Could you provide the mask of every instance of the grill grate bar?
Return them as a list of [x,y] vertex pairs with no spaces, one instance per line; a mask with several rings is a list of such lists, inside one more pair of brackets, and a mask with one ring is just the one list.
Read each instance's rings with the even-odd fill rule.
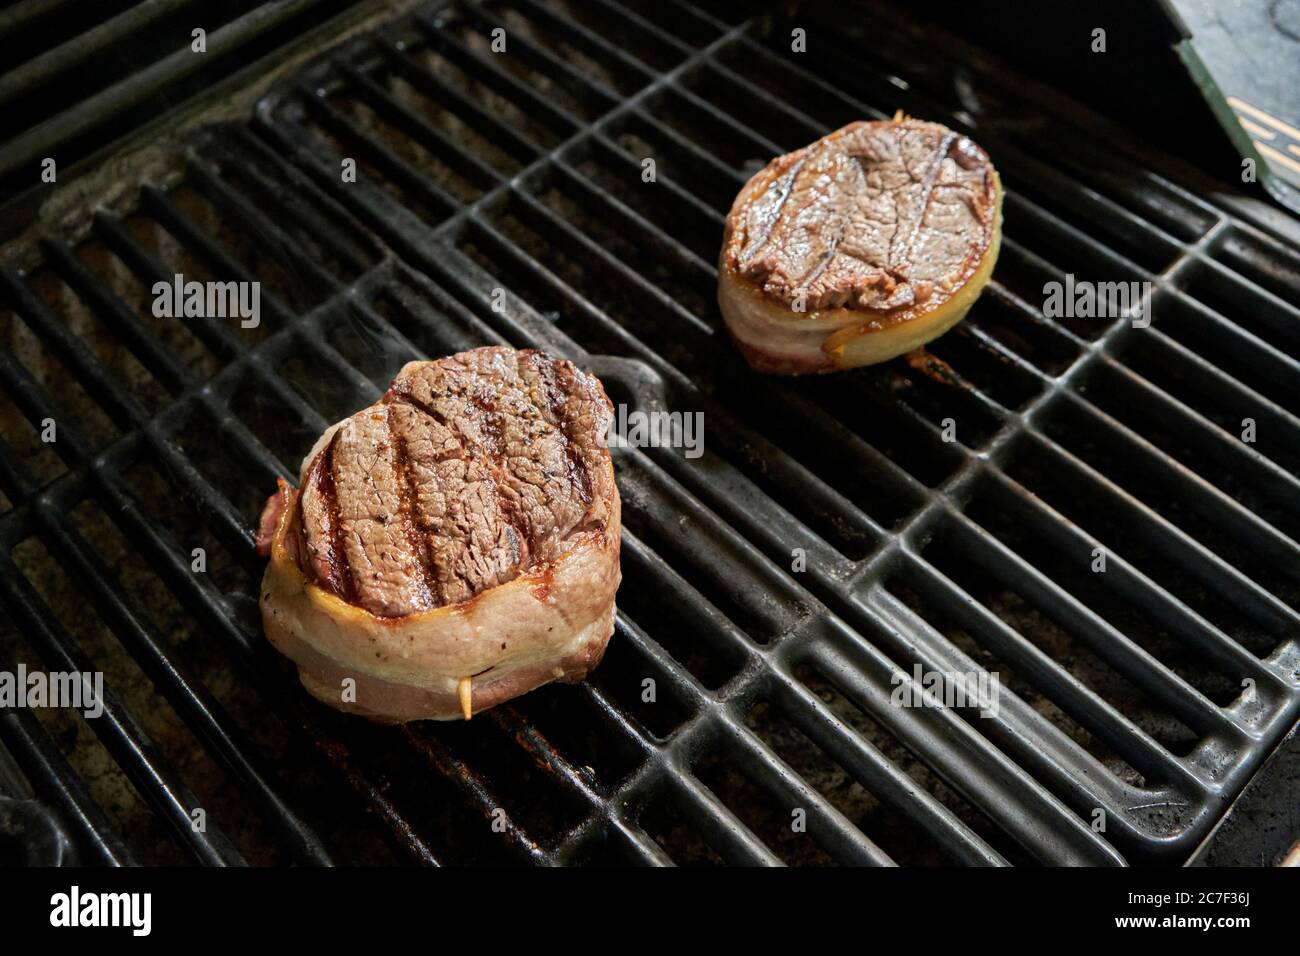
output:
[[[1002,698],[998,714],[973,726],[1038,779],[1049,782],[1052,791],[1079,814],[1090,815],[1098,806],[1112,806],[1136,799],[1105,765],[1016,693]],[[1026,644],[1029,653],[1021,655],[1013,631],[940,572],[924,562],[913,551],[905,576],[906,582],[925,597],[951,600],[955,621],[1015,667],[1029,681],[1039,680],[1056,690],[1052,668],[1056,663]],[[877,584],[865,596],[886,626],[907,642],[911,656],[933,670],[950,673],[978,672],[978,665],[907,608],[889,591]],[[1087,700],[1084,707],[1107,712],[1112,734],[1125,737],[1139,730],[1062,668],[1059,673],[1066,675],[1070,692]],[[1120,814],[1114,825],[1125,839],[1139,844],[1143,836],[1133,822]],[[1082,712],[1067,699],[1056,703],[1075,717]],[[1151,740],[1145,754],[1158,754],[1157,745]],[[1042,858],[1056,860],[1060,855],[1048,852]],[[888,630],[881,632],[887,641],[893,634]]]
[[[150,287],[159,282],[171,282],[176,273],[169,273],[157,259],[140,245],[128,232],[119,219],[106,212],[97,211],[94,223],[95,235],[139,277]],[[226,326],[182,316],[186,329],[222,361],[231,361],[244,352],[244,343]],[[185,236],[177,235],[183,243]]]
[[[421,68],[412,60],[405,42],[381,33],[375,44],[384,56],[387,66],[419,92],[435,103],[445,104],[452,113],[477,133],[512,157],[533,159],[546,152],[545,148],[524,134],[498,119],[437,75]],[[460,147],[453,143],[453,147],[460,151]]]
[[563,756],[536,727],[522,718],[514,708],[508,707],[490,710],[485,716],[506,735],[511,736],[539,766],[551,773],[566,784],[571,792],[580,796],[591,811],[603,808],[603,800],[590,773],[583,773]]
[[[405,106],[398,102],[365,74],[345,62],[339,62],[339,69],[353,87],[361,91],[363,100],[385,119],[395,124],[431,153],[450,165],[480,188],[490,188],[500,183],[501,177],[491,166],[464,150],[444,134]],[[349,123],[345,126],[355,143],[364,145],[370,139]],[[429,182],[414,174],[409,167],[394,159],[393,164],[415,180]],[[376,152],[392,156],[377,144],[373,144]],[[326,102],[323,97],[304,97],[310,101]],[[338,111],[330,107],[330,116],[339,116]],[[461,205],[453,200],[450,209]]]
[[1240,736],[1243,731],[1216,706],[1171,670],[1015,552],[962,513],[952,510],[954,543],[970,561],[979,561],[985,569],[997,576],[1010,588],[1013,584],[1031,601],[1036,598],[1040,606],[1052,608],[1052,616],[1061,621],[1068,631],[1090,646],[1098,655],[1126,677],[1141,687],[1201,735],[1224,734]]
[[97,129],[108,118],[120,115],[145,102],[158,91],[187,78],[209,65],[213,59],[224,58],[280,26],[322,4],[323,0],[284,0],[284,2],[255,9],[244,16],[213,31],[208,38],[209,54],[196,57],[187,46],[92,95],[11,139],[0,156],[0,177],[8,177],[25,166],[35,167],[42,156],[58,155],[62,146]]
[[[3,380],[6,392],[30,421],[39,422],[49,419],[58,420],[55,408],[47,392],[35,382],[25,368],[8,352],[0,351],[0,376]],[[63,437],[55,443],[57,452],[64,461],[73,464],[88,457],[88,447],[75,430],[65,428]],[[17,521],[16,511],[0,516],[0,526],[7,529]],[[14,482],[21,494],[25,494],[25,489],[31,487],[30,480],[20,478]],[[6,464],[11,472],[17,468],[16,462]]]
[[774,156],[783,153],[781,146],[763,134],[753,129],[694,92],[690,87],[683,85],[677,77],[669,87],[669,94],[666,98],[672,99],[677,105],[684,106],[707,126],[723,126],[727,132],[746,144],[750,156]]
[[1173,367],[1186,366],[1188,376],[1194,376],[1203,387],[1211,385],[1233,396],[1232,406],[1237,407],[1247,404],[1260,420],[1265,421],[1271,426],[1276,426],[1290,438],[1300,441],[1300,418],[1267,397],[1254,392],[1199,355],[1157,328],[1148,329],[1155,346],[1162,352],[1160,360]]
[[657,286],[643,277],[604,247],[579,231],[543,204],[521,191],[511,194],[535,221],[539,221],[563,236],[570,246],[601,262],[654,303],[659,313],[669,317],[671,321],[693,336],[702,338],[711,334],[712,328]]
[[[603,113],[614,107],[619,99],[618,94],[601,81],[585,76],[570,64],[542,47],[532,43],[524,36],[514,35],[510,39],[512,53],[522,53],[522,59],[550,82],[555,82],[573,96],[588,109],[597,114]],[[464,11],[468,22],[478,24],[485,34],[491,30],[490,22],[474,7],[467,7]]]
[[730,754],[779,806],[800,808],[806,812],[808,824],[816,842],[840,864],[862,866],[895,866],[894,860],[848,820],[815,789],[808,785],[741,723],[730,718],[724,709],[717,712],[728,735]]
[[24,709],[13,709],[0,716],[0,738],[6,748],[25,769],[25,773],[38,799],[55,809],[62,824],[70,830],[79,851],[78,862],[88,865],[127,866],[134,862],[113,825],[89,795],[77,774],[67,762],[38,719]]
[[722,801],[694,777],[677,767],[670,767],[676,774],[669,787],[685,814],[699,831],[711,834],[710,846],[730,864],[745,866],[783,866],[784,862],[745,826],[741,826]]
[[131,395],[115,387],[108,373],[96,360],[85,343],[43,305],[12,270],[0,270],[0,292],[7,296],[14,308],[29,326],[54,348],[59,358],[68,363],[81,377],[83,387],[105,410],[119,427],[128,428],[142,424],[149,417],[144,407]]
[[873,744],[858,737],[810,691],[781,668],[777,682],[778,696],[786,712],[804,734],[847,770],[871,792],[890,802],[925,831],[944,833],[955,862],[967,865],[1006,865],[1006,860],[927,791],[917,788],[915,781],[889,760]]
[[[600,104],[594,107],[595,112],[602,113],[612,109],[620,99],[618,93],[598,78],[586,76],[569,62],[542,46],[533,42],[526,36],[516,34],[510,37],[511,50],[524,53],[524,59],[542,75],[552,79],[562,77],[564,88],[578,99],[596,100]],[[468,7],[465,11],[467,20],[475,24],[486,34],[493,28],[493,24],[483,16],[480,8]]]
[[37,93],[40,86],[72,70],[98,54],[102,54],[169,15],[194,5],[194,0],[146,0],[99,24],[95,29],[79,35],[25,62],[0,76],[0,106],[20,97]]
[[9,499],[11,503],[21,504],[32,492],[32,485],[22,477],[12,448],[9,443],[0,440],[0,489]]
[[618,46],[610,43],[598,33],[562,14],[541,5],[533,0],[519,0],[514,5],[526,11],[529,18],[550,28],[594,58],[605,64],[617,63],[638,86],[652,82],[656,76],[655,70],[630,53]]
[[[585,201],[605,213],[610,214],[610,221],[631,226],[639,235],[652,237],[654,248],[665,252],[681,266],[705,280],[716,280],[716,270],[684,245],[668,236],[664,231],[650,222],[616,198],[599,190],[565,161],[556,159],[556,167],[565,182],[577,190]],[[703,327],[713,331],[706,322]]]
[[1298,565],[1297,554],[1300,550],[1295,542],[1209,482],[1192,472],[1168,454],[1107,413],[1072,395],[1071,403],[1093,421],[1104,425],[1106,432],[1115,436],[1132,452],[1157,466],[1151,470],[1170,474],[1170,479],[1196,493],[1189,498],[1207,517],[1216,518],[1219,526],[1235,534],[1244,544],[1264,549],[1274,559],[1288,566]]
[[[1291,337],[1291,344],[1295,346],[1294,329],[1285,323],[1300,318],[1300,306],[1284,298],[1279,294],[1265,287],[1251,278],[1234,271],[1228,266],[1206,253],[1206,249],[1196,249],[1195,261],[1198,265],[1213,273],[1216,278],[1237,289],[1248,292],[1253,300],[1263,303],[1270,309],[1284,314],[1276,318],[1272,328]],[[1276,252],[1279,259],[1284,258],[1285,252],[1281,247],[1274,245],[1272,251]],[[1294,262],[1295,254],[1291,253],[1290,257]],[[1226,238],[1227,230],[1221,235]],[[1268,311],[1267,316],[1272,317],[1272,313]]]
[[[243,282],[255,282],[256,276],[237,261],[196,225],[159,190],[148,185],[142,191],[142,197],[151,214],[181,241],[187,250],[194,255],[215,275]],[[275,295],[269,293],[261,298],[263,309],[280,328],[289,322],[291,314]],[[253,236],[260,244],[265,242],[265,237]],[[217,180],[216,195],[221,196],[220,184]],[[287,241],[281,232],[279,239],[287,245]],[[269,255],[274,255],[274,249],[265,249]]]
[[[1229,356],[1245,363],[1270,385],[1279,390],[1294,394],[1296,377],[1300,372],[1300,363],[1248,330],[1230,321],[1220,313],[1191,297],[1181,290],[1174,290],[1174,296],[1185,309],[1181,314],[1193,328],[1211,328],[1223,349]],[[1300,399],[1295,407],[1300,408]]]
[[197,679],[140,624],[141,615],[124,600],[103,566],[89,555],[89,549],[79,535],[63,530],[59,514],[38,505],[44,539],[52,542],[69,567],[77,571],[78,580],[89,584],[106,622],[189,726],[201,735],[211,751],[215,752],[225,765],[260,802],[279,827],[293,856],[300,862],[326,865],[330,860],[316,836],[290,808],[271,783],[264,769],[251,763],[246,755],[253,752],[249,741]]
[[1040,446],[1049,451],[1083,481],[1097,489],[1106,497],[1108,505],[1118,508],[1162,555],[1177,562],[1208,587],[1215,588],[1229,602],[1237,603],[1251,613],[1265,613],[1263,622],[1283,631],[1300,624],[1300,614],[1166,518],[1153,511],[1120,486],[1041,431],[1030,427],[1028,433]]
[[1107,368],[1116,372],[1115,376],[1129,386],[1145,412],[1160,425],[1174,431],[1195,450],[1209,457],[1221,456],[1258,480],[1258,486],[1273,503],[1288,509],[1300,498],[1300,480],[1264,455],[1238,440],[1201,414],[1157,388],[1148,381],[1117,362],[1108,362]]
[[67,245],[57,240],[48,240],[42,243],[46,261],[53,263],[55,270],[101,319],[111,324],[113,331],[123,339],[152,375],[174,394],[198,384],[195,376],[169,352],[159,345],[156,339],[137,316],[98,281],[76,257]]
[[[720,231],[722,226],[723,218],[719,213],[681,185],[671,176],[657,178],[657,183],[672,193],[675,200],[689,207],[693,214],[708,222]],[[624,164],[627,169],[640,171],[640,165],[634,156],[603,132],[595,132],[590,142],[597,147],[608,156]],[[670,235],[664,232],[665,238],[672,239]]]
[[[338,290],[338,280],[298,248],[297,244],[251,202],[238,194],[226,184],[206,161],[191,156],[190,171],[196,183],[215,204],[238,220],[268,253],[276,252],[285,256],[295,269],[299,270],[313,282],[330,291]],[[262,296],[262,303],[275,319],[283,324],[292,321],[292,311],[273,294],[268,292]],[[254,281],[255,277],[242,266],[236,266],[235,274],[239,281]]]
[[416,13],[414,22],[423,29],[425,39],[433,49],[469,74],[481,79],[495,88],[498,93],[516,103],[523,102],[549,121],[552,126],[571,136],[583,127],[582,120],[563,107],[543,97],[532,88],[488,58],[479,57],[460,40],[435,25],[424,14]]
[[[161,756],[150,738],[113,691],[105,685],[102,695],[102,714],[91,724],[91,728],[130,779],[135,787],[199,861],[212,865],[237,865],[243,862],[239,853],[215,825],[202,832],[196,832],[189,812],[202,804]],[[62,629],[52,611],[32,589],[6,552],[0,556],[0,591],[44,662],[55,670],[87,674],[95,671],[75,648],[75,641]]]
[[[1010,152],[1015,162],[1018,175],[1028,175],[1032,182],[1035,193],[1058,198],[1070,212],[1087,216],[1090,210],[1100,209],[1104,214],[1105,227],[1132,248],[1146,247],[1149,253],[1152,248],[1167,259],[1186,255],[1185,246],[1166,231],[1048,164],[1011,147]],[[1048,216],[1060,223],[1060,218],[1046,209],[1041,203],[1030,200],[1017,200],[1017,209],[1023,208],[1031,216]],[[1123,254],[1098,243],[1096,247],[1118,263],[1124,259]],[[1082,237],[1088,235],[1070,226],[1070,231]],[[1087,217],[1092,221],[1099,221],[1092,216]]]
[[[592,0],[592,5],[604,11],[607,16],[624,21],[642,35],[653,36],[660,45],[670,48],[679,56],[688,56],[693,50],[688,44],[664,30],[651,21],[633,11],[606,0]],[[525,3],[533,4],[534,0],[524,0]],[[573,22],[566,17],[566,21]]]
[[[961,588],[946,575],[925,561],[919,553],[913,553],[909,565],[911,580],[928,597],[942,604],[962,626],[1001,659],[1009,662],[1016,672],[1043,689],[1050,689],[1053,702],[1118,753],[1149,780],[1163,781],[1184,779],[1190,787],[1200,788],[1201,784],[1175,761],[1160,744],[1103,698]],[[1089,787],[1086,779],[1076,778],[1074,784]],[[1044,723],[1035,729],[1040,735],[1047,727]],[[1035,723],[1046,720],[1036,716]],[[999,717],[990,724],[998,725]]]
[[[658,867],[673,866],[674,862],[645,831],[628,819],[635,812],[632,808],[634,801],[638,806],[646,801],[646,794],[652,787],[651,778],[661,756],[656,750],[647,749],[646,755],[639,767],[617,791],[602,798],[598,809],[589,814],[559,841],[552,852],[554,863],[565,866],[584,863],[593,852],[605,848],[620,856],[623,861]],[[603,700],[602,696],[584,685],[589,699]],[[627,726],[631,737],[638,737],[637,731]]]
[[[1240,674],[1265,683],[1277,681],[1278,677],[1223,632],[1116,553],[1108,552],[1107,573],[1114,576],[1108,579],[1116,583],[1116,591],[1136,604],[1146,602],[1149,609],[1158,612],[1162,624],[1196,646],[1229,674]],[[1082,530],[1012,479],[992,468],[985,471],[989,481],[996,483],[1017,499],[1024,510],[1032,513],[1035,527],[1042,528],[1044,535],[1064,551],[1088,555],[1097,543]]]
[[78,0],[19,0],[0,12],[0,36],[6,36],[16,30],[75,5]]
[[[950,708],[920,708],[915,717],[887,703],[894,688],[913,686],[913,675],[899,670],[894,663],[856,640],[819,643],[807,649],[807,658],[859,707],[868,712],[913,753],[937,770],[958,792],[983,795],[980,806],[1011,838],[1043,860],[1111,866],[1121,861],[1116,851],[1081,824],[1064,806],[987,741]],[[871,628],[881,637],[901,625],[901,618],[878,613]],[[964,824],[948,824],[959,840],[972,839]],[[953,854],[953,836],[945,833],[943,846]]]
[[[647,107],[638,105],[628,111],[638,121],[653,129],[656,135],[672,144],[674,149],[687,154],[701,167],[709,170],[710,174],[728,183],[728,190],[734,192],[748,179],[742,172],[726,165],[714,155],[674,128],[651,113]],[[723,220],[722,214],[716,213],[720,225]]]
[[[243,343],[225,327],[211,322],[187,323],[187,327],[228,363],[227,368],[243,368],[245,364],[254,371],[259,387],[267,389],[277,401],[294,411],[307,427],[317,431],[322,430],[329,424],[278,376],[268,372],[260,355],[247,351]],[[188,248],[215,265],[218,274],[248,276],[160,193],[145,190],[142,195],[156,210],[160,222]],[[126,234],[119,221],[100,214],[104,236],[126,256],[124,260],[149,286],[159,281],[170,282],[172,278],[161,265]],[[247,436],[248,432],[210,405],[223,421]],[[254,459],[265,461],[266,456],[258,441],[252,453]],[[281,467],[276,469],[286,477],[291,473]]]
[[688,16],[697,22],[705,24],[710,27],[716,32],[722,32],[729,29],[730,25],[699,6],[686,0],[663,0],[663,4]]
[[[414,729],[407,725],[402,728],[403,737],[410,747],[445,777],[452,781],[469,802],[477,806],[488,821],[493,821],[495,812],[505,805],[492,791],[480,773],[458,757],[441,741],[431,734]],[[535,863],[544,864],[550,862],[545,852],[512,820],[507,816],[499,822],[500,831],[519,854]]]

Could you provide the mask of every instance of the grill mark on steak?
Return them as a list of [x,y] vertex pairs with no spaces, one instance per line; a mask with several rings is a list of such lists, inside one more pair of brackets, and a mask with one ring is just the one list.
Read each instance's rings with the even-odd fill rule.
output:
[[[590,474],[581,459],[580,454],[574,443],[567,408],[567,391],[557,379],[560,371],[553,362],[532,366],[543,384],[545,403],[539,407],[550,423],[554,426],[562,441],[570,479],[578,491],[584,504],[591,502],[592,492]],[[567,374],[570,390],[578,386],[571,374]],[[530,362],[533,356],[521,356],[520,362]]]
[[433,559],[425,533],[421,527],[415,503],[418,499],[407,435],[396,425],[401,416],[394,416],[390,410],[388,418],[389,431],[394,450],[395,469],[404,493],[400,495],[403,527],[409,544],[417,559],[416,565],[419,571],[421,588],[432,605],[433,587],[430,583],[435,574]]
[[488,455],[488,465],[491,470],[493,481],[493,490],[497,504],[506,522],[506,529],[517,549],[520,539],[529,554],[537,548],[532,524],[518,506],[517,502],[506,493],[508,472],[503,439],[504,426],[500,411],[492,395],[484,395],[480,390],[471,389],[469,397],[472,406],[481,416],[480,432],[487,435],[489,439],[483,446]]
[[353,603],[356,598],[349,562],[342,542],[339,525],[339,509],[334,477],[334,446],[337,434],[332,437],[311,467],[303,487],[300,527],[302,550],[317,578],[331,593]]
[[489,471],[494,496],[498,507],[506,522],[505,529],[509,537],[513,564],[523,565],[534,548],[534,544],[529,524],[525,521],[514,501],[501,492],[504,475],[499,456],[491,443],[483,443],[465,431],[458,423],[407,391],[394,388],[391,401],[409,406],[428,416],[450,431],[458,435],[463,443],[466,453],[472,457],[477,449],[489,453],[483,458]]
[[359,604],[376,614],[390,615],[425,609],[433,606],[416,553],[412,552],[401,512],[403,500],[395,449],[389,424],[390,409],[380,404],[353,415],[336,433],[333,444],[333,472],[343,550],[347,556]]
[[[951,148],[956,138],[956,134],[949,132],[943,139],[934,154],[933,159],[926,168],[919,182],[922,188],[922,192],[902,249],[895,255],[891,253],[892,260],[905,263],[909,262],[922,227],[931,208],[931,200],[942,163],[945,159],[950,158]],[[909,176],[912,171],[909,167]]]
[[779,219],[788,200],[795,180],[805,161],[801,157],[778,182],[776,189],[777,194],[774,208],[765,209],[761,221],[765,227],[760,238],[750,240],[750,244],[740,253],[740,261],[748,261],[764,247],[770,239],[773,228]]
[[430,572],[440,605],[467,600],[482,589],[514,579],[526,562],[527,552],[520,547],[517,532],[502,515],[496,488],[499,480],[481,444],[466,436],[470,430],[458,427],[457,422],[413,396],[395,394],[387,406],[391,414],[408,421],[408,428],[420,431],[419,444],[429,443],[428,454],[411,453],[412,473],[417,473],[412,494],[421,532],[428,547]]

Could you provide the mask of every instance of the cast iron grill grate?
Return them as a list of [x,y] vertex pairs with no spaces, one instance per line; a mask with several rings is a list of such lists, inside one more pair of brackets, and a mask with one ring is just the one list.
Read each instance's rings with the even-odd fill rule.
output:
[[[0,451],[0,557],[8,656],[52,669],[102,668],[112,696],[102,719],[7,711],[0,732],[41,797],[57,807],[92,859],[306,860],[381,858],[372,834],[420,862],[1146,863],[1184,860],[1300,711],[1297,308],[1300,260],[1294,249],[1095,140],[1075,113],[1038,121],[1027,88],[992,67],[965,76],[966,96],[902,28],[872,22],[882,53],[867,70],[832,23],[705,11],[686,2],[509,2],[426,8],[343,45],[261,102],[251,122],[198,134],[166,183],[142,186],[135,205],[98,213],[84,241],[47,240],[39,263],[4,271],[3,441]],[[705,451],[617,450],[627,529],[618,632],[588,684],[544,690],[461,725],[373,728],[309,703],[260,636],[252,529],[262,498],[330,422],[372,399],[404,360],[500,341],[562,353],[601,375],[617,404],[705,413]],[[1007,187],[1005,241],[994,281],[965,323],[918,359],[815,381],[754,380],[723,336],[712,300],[722,216],[754,165],[853,119],[901,109],[971,131],[991,152]],[[151,318],[148,288],[180,271],[190,278],[262,280],[262,327]],[[1154,324],[1043,318],[1042,285],[1069,272],[1082,280],[1152,280]],[[996,718],[959,708],[890,706],[894,676],[932,671],[997,670],[1006,686]],[[807,29],[817,57],[788,52],[794,25]],[[340,182],[342,158],[358,160],[359,182]],[[1096,546],[1110,555],[1104,576],[1089,571]],[[36,437],[45,418],[59,423],[53,446]],[[1254,445],[1237,439],[1246,416],[1258,423]],[[507,53],[490,52],[494,27],[506,28]],[[204,547],[209,570],[191,571],[192,548]],[[195,806],[208,810],[204,833],[190,826]]]

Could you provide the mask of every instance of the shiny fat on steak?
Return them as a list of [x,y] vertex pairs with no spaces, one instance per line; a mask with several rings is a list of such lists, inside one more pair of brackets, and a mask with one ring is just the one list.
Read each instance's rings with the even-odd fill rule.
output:
[[405,366],[379,401],[329,428],[304,461],[297,491],[282,481],[263,512],[258,545],[271,558],[262,585],[261,606],[265,632],[273,645],[296,663],[306,690],[331,707],[388,722],[465,717],[554,680],[579,681],[600,661],[613,628],[615,592],[619,583],[620,502],[605,438],[613,410],[600,382],[569,363],[531,350],[490,347]]
[[719,266],[719,304],[728,329],[745,357],[757,371],[790,374],[825,372],[883,361],[913,349],[947,331],[965,315],[990,277],[999,250],[1002,194],[999,179],[986,153],[969,139],[940,125],[899,116],[890,121],[855,122],[804,148],[773,160],[743,187],[727,217]]

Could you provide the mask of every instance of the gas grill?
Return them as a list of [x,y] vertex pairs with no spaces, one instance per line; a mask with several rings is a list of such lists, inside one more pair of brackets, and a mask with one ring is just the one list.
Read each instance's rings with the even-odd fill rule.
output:
[[[337,12],[330,4],[271,4],[246,16],[311,11],[292,53],[243,48],[226,92],[268,75],[255,96],[202,103],[127,143],[21,132],[0,163],[15,209],[34,209],[42,194],[13,186],[47,149],[113,165],[78,180],[5,247],[0,294],[0,667],[104,672],[104,715],[88,720],[69,710],[0,711],[0,820],[36,860],[88,863],[1184,864],[1294,726],[1300,711],[1300,267],[1296,223],[1124,138],[1107,120],[927,28],[867,12],[852,30],[820,11],[667,0],[496,0]],[[668,448],[614,448],[625,526],[618,624],[603,664],[581,685],[548,687],[461,723],[378,727],[315,704],[261,635],[254,530],[261,503],[331,422],[374,400],[403,362],[493,343],[542,348],[594,372],[629,409],[703,412],[704,455]],[[757,165],[853,120],[901,110],[969,133],[989,151],[1006,185],[1004,242],[992,283],[965,321],[921,356],[821,379],[755,378],[727,340],[713,299],[723,215]],[[261,322],[153,317],[150,288],[174,277],[261,282]],[[1043,285],[1065,277],[1152,284],[1152,321],[1044,317]],[[996,672],[1004,688],[995,716],[971,706],[893,706],[919,672]],[[101,132],[117,114],[112,85],[99,108],[64,104]],[[793,28],[806,29],[809,53],[791,51]]]

